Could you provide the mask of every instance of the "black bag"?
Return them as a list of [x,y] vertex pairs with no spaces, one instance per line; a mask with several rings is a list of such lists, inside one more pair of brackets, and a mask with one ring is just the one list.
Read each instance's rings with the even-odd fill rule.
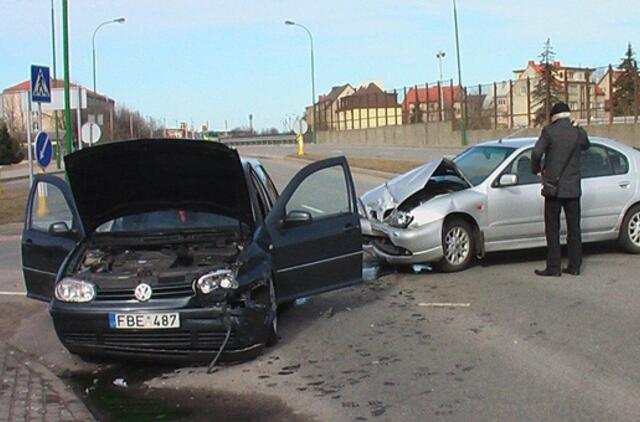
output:
[[563,167],[557,177],[553,180],[545,180],[543,179],[541,192],[544,197],[549,198],[553,198],[557,197],[559,189],[559,181],[567,167],[569,163],[579,144],[579,131],[577,139],[576,137],[576,142],[568,157]]

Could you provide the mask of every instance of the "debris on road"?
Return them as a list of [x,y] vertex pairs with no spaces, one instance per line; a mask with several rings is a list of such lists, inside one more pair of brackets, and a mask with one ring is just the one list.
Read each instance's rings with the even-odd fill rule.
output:
[[332,307],[331,307],[325,312],[324,312],[323,316],[326,318],[330,318],[334,316],[335,312],[334,308]]
[[127,381],[123,378],[117,378],[113,381],[113,385],[124,388],[127,388],[128,386]]

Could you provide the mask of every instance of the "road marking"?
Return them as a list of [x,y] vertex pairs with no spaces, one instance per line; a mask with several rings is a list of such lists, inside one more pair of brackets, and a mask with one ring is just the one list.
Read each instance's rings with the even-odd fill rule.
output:
[[325,213],[324,211],[304,204],[301,204],[302,207],[312,211],[320,214],[324,214]]
[[0,296],[26,296],[26,292],[14,292],[4,291],[0,291]]
[[418,306],[425,307],[465,307],[465,308],[470,306],[470,303],[419,303]]

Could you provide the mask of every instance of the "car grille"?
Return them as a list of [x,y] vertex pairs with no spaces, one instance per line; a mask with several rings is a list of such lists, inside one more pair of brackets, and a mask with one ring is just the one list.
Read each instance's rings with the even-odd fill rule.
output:
[[[153,292],[152,299],[165,299],[187,297],[194,295],[192,284],[183,282],[181,283],[175,283],[152,286]],[[100,301],[107,301],[130,300],[135,299],[134,288],[110,289],[98,288],[95,300]]]
[[[221,347],[226,335],[226,332],[166,332],[162,333],[132,332],[113,332],[100,334],[65,332],[63,337],[67,343],[85,346],[101,346],[109,349],[146,352],[145,351],[169,352],[182,351],[216,351]],[[237,343],[235,335],[232,331],[226,349],[233,350]]]

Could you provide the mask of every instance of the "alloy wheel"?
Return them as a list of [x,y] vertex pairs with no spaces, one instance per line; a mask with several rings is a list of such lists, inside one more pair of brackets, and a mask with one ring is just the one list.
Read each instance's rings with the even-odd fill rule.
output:
[[450,264],[456,266],[462,264],[468,257],[470,250],[470,237],[466,230],[458,226],[453,226],[447,233],[445,237],[445,258]]
[[634,245],[640,247],[640,212],[636,212],[629,220],[628,227],[627,229],[629,238]]

